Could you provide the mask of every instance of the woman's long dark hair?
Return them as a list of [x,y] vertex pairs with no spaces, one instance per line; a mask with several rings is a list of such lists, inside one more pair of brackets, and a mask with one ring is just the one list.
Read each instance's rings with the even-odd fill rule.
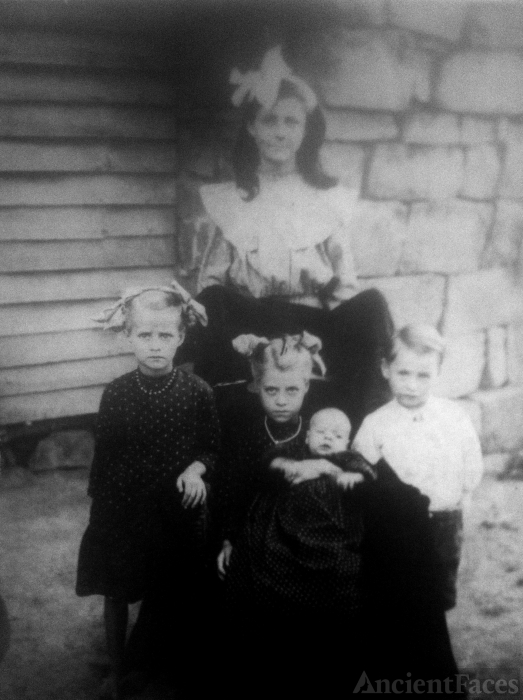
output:
[[[338,183],[337,179],[328,175],[323,171],[320,161],[320,150],[325,138],[326,128],[325,118],[320,108],[316,106],[312,111],[307,113],[304,137],[301,145],[296,155],[296,169],[307,183],[319,189],[328,189]],[[261,105],[254,99],[244,107],[243,120],[235,147],[233,152],[232,161],[236,185],[247,192],[247,201],[251,200],[259,193],[259,181],[258,170],[260,163],[260,157],[258,147],[248,128],[254,121]],[[283,80],[278,99],[291,96],[301,100],[300,95],[291,83]]]

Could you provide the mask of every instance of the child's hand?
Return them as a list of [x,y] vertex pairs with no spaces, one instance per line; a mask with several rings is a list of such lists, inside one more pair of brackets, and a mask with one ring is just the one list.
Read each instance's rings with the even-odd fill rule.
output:
[[316,479],[325,474],[338,478],[338,476],[343,474],[342,470],[326,459],[318,458],[320,459],[307,459],[300,462],[294,462],[294,473],[291,480],[292,484],[298,484],[308,480]]
[[231,542],[226,539],[223,543],[222,549],[219,554],[217,560],[218,576],[222,581],[225,577],[232,553],[233,548]]
[[202,478],[202,474],[205,470],[205,466],[199,462],[194,462],[181,473],[176,482],[176,486],[179,492],[183,494],[182,505],[185,508],[192,508],[205,502],[207,493],[205,484]]
[[355,485],[360,483],[364,481],[364,476],[360,473],[347,472],[343,472],[336,477],[336,482],[345,489],[352,489]]

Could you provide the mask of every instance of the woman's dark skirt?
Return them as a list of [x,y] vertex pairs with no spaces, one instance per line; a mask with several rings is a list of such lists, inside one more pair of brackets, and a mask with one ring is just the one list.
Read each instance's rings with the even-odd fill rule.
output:
[[[347,412],[351,420],[354,434],[365,416],[390,399],[388,387],[381,373],[380,362],[390,346],[393,329],[393,323],[385,298],[378,290],[372,289],[361,292],[331,311],[292,303],[273,297],[258,299],[244,297],[234,290],[217,285],[204,289],[197,298],[206,308],[209,319],[208,327],[193,327],[179,353],[179,362],[194,362],[194,372],[213,386],[251,379],[248,361],[233,349],[232,340],[240,334],[249,333],[270,338],[286,333],[295,334],[306,331],[320,338],[323,344],[322,356],[327,367],[327,380],[313,382],[305,411],[309,413],[322,406],[333,405]],[[245,396],[245,386],[217,391],[219,403],[236,404],[239,396]],[[257,403],[251,401],[251,410],[255,410]]]

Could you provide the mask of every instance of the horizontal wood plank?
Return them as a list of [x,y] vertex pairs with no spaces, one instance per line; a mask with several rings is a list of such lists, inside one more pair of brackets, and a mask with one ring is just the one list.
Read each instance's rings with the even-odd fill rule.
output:
[[0,326],[2,335],[7,336],[93,328],[100,326],[93,319],[112,303],[113,299],[107,300],[72,302],[25,304],[0,307]]
[[[166,267],[152,267],[115,270],[93,270],[70,273],[40,273],[9,275],[0,275],[0,305],[17,304],[32,302],[46,302],[117,298],[125,288],[168,284],[173,277],[173,266],[168,263]],[[0,327],[0,334],[4,335],[4,330]]]
[[83,205],[130,204],[158,205],[175,204],[176,179],[170,176],[112,175],[58,175],[38,176],[8,176],[0,177],[0,206],[19,206],[25,204],[29,206],[50,205]]
[[0,107],[0,137],[71,138],[89,138],[156,139],[167,140],[175,138],[176,122],[174,110],[150,107],[114,107],[69,105],[65,106],[37,104],[18,104],[2,103]]
[[68,102],[102,104],[133,104],[171,106],[179,104],[172,80],[158,80],[151,76],[142,77],[126,74],[63,72],[56,68],[52,70],[31,70],[9,69],[0,65],[0,101],[23,101]]
[[128,68],[143,69],[159,65],[159,58],[150,42],[145,36],[142,41],[136,36],[129,40],[122,36],[116,41],[111,36],[68,34],[53,32],[36,32],[17,30],[0,32],[0,62],[7,65],[47,65],[96,68]]
[[100,385],[108,383],[118,376],[135,368],[136,362],[133,355],[122,355],[124,356],[91,359],[15,368],[0,369],[0,396],[13,396],[51,391]]
[[112,237],[151,236],[174,235],[176,230],[176,213],[172,206],[160,208],[111,206],[107,207],[12,207],[0,208],[0,240],[56,240],[89,239]]
[[94,145],[72,144],[56,144],[15,141],[2,141],[0,145],[0,172],[75,172],[122,173],[126,172],[139,173],[175,173],[177,169],[176,146],[172,143],[159,143],[151,142],[126,145],[114,145],[100,144]]
[[0,397],[0,424],[4,425],[35,421],[76,415],[91,414],[98,411],[101,396],[104,386],[99,386],[44,393],[20,395],[9,397]]
[[110,331],[100,329],[69,331],[58,333],[48,333],[22,336],[0,337],[0,367],[5,368],[46,364],[44,363],[117,356],[128,353],[129,349],[124,336]]
[[163,236],[165,237],[121,238],[87,241],[7,242],[0,242],[0,273],[6,273],[111,268],[157,266],[175,264],[175,241],[173,236]]

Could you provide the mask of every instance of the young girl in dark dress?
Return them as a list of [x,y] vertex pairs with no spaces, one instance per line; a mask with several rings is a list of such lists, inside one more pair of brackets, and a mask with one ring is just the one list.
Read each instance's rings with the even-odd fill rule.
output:
[[340,691],[349,695],[365,671],[370,679],[411,673],[413,677],[443,678],[456,673],[443,608],[436,594],[432,543],[430,539],[428,504],[416,489],[401,482],[384,463],[371,468],[360,455],[345,450],[351,425],[346,422],[342,453],[334,454],[314,438],[315,421],[307,431],[300,413],[321,344],[307,333],[271,341],[247,335],[234,341],[237,349],[250,359],[254,382],[265,415],[252,425],[223,469],[224,543],[218,559],[218,571],[224,579],[228,617],[226,623],[231,635],[227,654],[234,669],[228,690],[233,697],[265,697],[272,692],[291,692],[302,698],[335,697]]
[[[116,697],[123,686],[119,683],[136,661],[144,673],[151,671],[149,667],[158,648],[148,636],[153,622],[159,625],[154,638],[166,643],[164,632],[173,639],[172,630],[164,630],[161,625],[172,619],[172,609],[176,607],[177,621],[178,657],[185,652],[194,653],[192,630],[199,622],[191,617],[201,606],[202,546],[201,539],[207,489],[205,481],[215,465],[218,447],[218,426],[212,391],[202,380],[173,366],[176,351],[183,341],[186,325],[197,317],[204,319],[204,309],[190,300],[186,292],[176,285],[172,287],[146,289],[126,295],[105,317],[111,328],[124,329],[138,364],[137,369],[116,379],[107,386],[102,397],[97,423],[95,456],[91,471],[88,491],[93,500],[89,524],[81,542],[76,590],[79,596],[104,595],[104,616],[108,648],[114,669],[104,689],[105,696]],[[138,619],[126,649],[128,604],[143,600]]]
[[[344,470],[372,478],[373,472],[358,455],[350,455],[337,466],[325,459],[293,464],[294,484],[287,483],[283,471],[269,466],[279,456],[301,461],[308,452],[308,431],[300,413],[321,343],[306,333],[296,336],[287,336],[269,341],[251,336],[240,337],[235,342],[235,347],[251,360],[255,388],[265,415],[253,424],[241,440],[227,467],[222,507],[226,515],[223,547],[219,557],[219,571],[225,579],[226,597],[230,611],[229,625],[234,629],[233,645],[241,659],[238,665],[257,677],[257,683],[277,681],[280,692],[298,688],[294,665],[314,647],[315,669],[337,658],[336,644],[328,641],[349,633],[355,644],[345,641],[344,653],[352,658],[355,668],[361,668],[355,658],[363,648],[361,636],[361,617],[364,599],[362,582],[361,547],[363,532],[363,512],[358,500],[340,479]],[[309,670],[306,679],[308,690],[318,681],[325,692],[327,680],[323,672],[317,676]],[[236,676],[238,695],[248,690]],[[309,478],[298,484],[298,476],[305,470]]]

